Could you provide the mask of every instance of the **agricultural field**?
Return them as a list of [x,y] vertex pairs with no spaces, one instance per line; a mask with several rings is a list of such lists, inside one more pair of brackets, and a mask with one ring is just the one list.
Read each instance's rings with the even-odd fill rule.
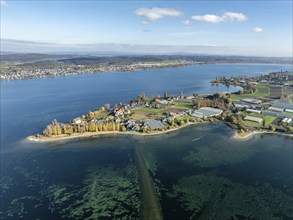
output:
[[132,115],[131,116],[132,119],[137,120],[151,119],[155,119],[159,116],[163,116],[170,112],[176,112],[185,111],[189,109],[192,109],[193,107],[192,103],[188,102],[176,102],[175,105],[165,107],[161,108],[150,108],[144,107],[134,110]]
[[173,107],[184,110],[192,109],[193,107],[192,103],[190,102],[176,102],[175,106]]
[[237,99],[237,101],[241,100],[245,98],[255,98],[268,97],[269,95],[269,90],[267,85],[260,83],[256,85],[256,92],[249,94],[231,94],[231,99],[236,101]]
[[285,86],[287,87],[283,87],[283,94],[288,96],[292,96],[293,94],[293,87],[291,87]]
[[282,87],[269,87],[269,96],[273,98],[280,98],[283,94],[283,92]]
[[132,119],[137,120],[144,120],[148,118],[150,119],[154,119],[159,116],[162,115],[161,109],[158,109],[152,108],[143,107],[135,110],[134,110],[132,115],[131,116]]

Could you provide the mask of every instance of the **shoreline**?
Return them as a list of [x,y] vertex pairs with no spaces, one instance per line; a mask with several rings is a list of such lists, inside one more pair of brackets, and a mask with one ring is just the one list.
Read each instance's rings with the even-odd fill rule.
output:
[[255,131],[249,132],[245,135],[244,136],[240,136],[237,130],[235,130],[233,136],[230,138],[237,141],[245,141],[249,140],[255,136],[255,135],[260,134],[273,134],[285,136],[293,138],[293,134],[285,133],[276,132],[268,131],[263,131],[265,130],[259,131]]
[[232,135],[231,139],[239,141],[246,141],[251,139],[252,138],[257,134],[264,134],[271,133],[273,132],[261,131],[255,131],[249,132],[246,134],[247,135],[241,136],[237,130],[235,130],[233,136]]
[[70,135],[63,135],[48,137],[42,136],[44,137],[37,137],[34,135],[28,136],[26,139],[30,140],[28,141],[43,142],[51,142],[63,140],[78,139],[76,138],[92,137],[102,135],[120,134],[129,135],[148,136],[152,136],[164,134],[175,131],[188,126],[191,125],[202,124],[207,122],[200,122],[194,123],[190,122],[180,127],[162,131],[158,131],[147,133],[143,133],[135,131],[124,131],[126,132],[118,131],[111,131],[107,132],[103,131],[104,132],[92,132],[78,133]]
[[[170,130],[157,131],[148,133],[144,133],[135,131],[129,131],[121,132],[123,131],[93,132],[77,133],[70,135],[62,135],[50,137],[37,137],[34,135],[28,136],[26,139],[30,141],[41,142],[50,142],[66,140],[82,138],[91,137],[102,135],[120,134],[125,135],[129,135],[148,136],[152,136],[165,134],[182,129],[191,125],[198,125],[206,123],[209,123],[209,121],[205,121],[203,122],[190,122],[182,126],[176,128],[168,129]],[[261,130],[263,131],[255,131],[249,132],[245,135],[244,136],[240,136],[238,131],[236,130],[235,130],[233,135],[229,138],[237,141],[247,141],[254,137],[257,134],[276,134],[285,136],[293,138],[293,134],[276,132]]]
[[185,67],[188,66],[197,65],[212,64],[214,63],[208,63],[204,62],[202,63],[177,63],[169,64],[165,65],[161,63],[150,64],[146,64],[142,65],[134,64],[135,65],[139,65],[134,68],[131,67],[131,65],[126,67],[122,67],[122,66],[114,70],[107,70],[109,69],[101,70],[97,70],[95,71],[86,69],[86,67],[83,71],[75,72],[71,72],[59,74],[49,74],[31,75],[27,75],[9,78],[8,78],[6,73],[5,78],[0,78],[0,81],[21,80],[33,79],[44,78],[50,78],[63,77],[81,75],[89,75],[101,73],[111,73],[115,72],[119,73],[130,72],[136,72],[146,70],[158,69],[171,68]]

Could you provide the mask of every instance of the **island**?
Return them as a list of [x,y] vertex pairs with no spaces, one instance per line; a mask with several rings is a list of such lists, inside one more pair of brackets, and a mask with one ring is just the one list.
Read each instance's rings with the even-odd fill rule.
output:
[[151,135],[156,135],[173,131],[184,127],[193,124],[212,122],[223,122],[235,129],[234,139],[247,139],[256,133],[277,133],[292,136],[293,132],[293,106],[292,102],[293,94],[293,77],[292,72],[284,72],[280,71],[259,76],[241,77],[219,77],[212,81],[213,85],[224,84],[227,86],[233,85],[237,85],[244,88],[234,93],[218,93],[207,95],[192,94],[186,97],[182,92],[176,95],[168,94],[168,91],[164,92],[163,96],[147,97],[143,92],[127,104],[121,103],[113,105],[107,104],[97,109],[79,117],[73,119],[66,123],[60,123],[55,119],[44,130],[42,134],[33,135],[28,137],[29,140],[36,141],[53,141],[72,138],[95,136],[101,134],[118,134]]

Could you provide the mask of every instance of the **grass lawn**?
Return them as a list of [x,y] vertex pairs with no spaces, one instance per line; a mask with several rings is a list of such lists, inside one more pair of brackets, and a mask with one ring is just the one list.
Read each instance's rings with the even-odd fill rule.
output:
[[175,103],[177,104],[169,107],[157,109],[155,108],[150,108],[144,107],[137,109],[133,111],[135,113],[130,117],[133,118],[135,120],[141,120],[149,118],[151,118],[153,119],[159,116],[162,116],[170,112],[177,112],[186,110],[193,107],[191,103],[181,102],[179,103]]
[[152,113],[154,113],[162,111],[162,109],[163,109],[165,108],[160,109],[158,108],[154,108],[142,107],[134,111],[142,111]]
[[264,115],[266,116],[263,116],[265,120],[266,124],[267,125],[273,124],[271,123],[277,118],[273,116]]
[[186,109],[187,110],[188,109],[192,109],[193,107],[192,103],[190,102],[176,102],[175,106],[173,107],[181,109]]
[[187,115],[185,116],[180,116],[175,118],[179,121],[188,119],[193,118],[191,116]]
[[251,127],[255,127],[258,128],[262,126],[262,123],[253,122],[249,121],[244,121],[246,120],[243,121],[245,126]]
[[[277,118],[274,116],[265,115],[254,113],[246,112],[242,112],[238,114],[245,117],[246,116],[256,117],[261,118],[265,120],[265,124],[268,125],[272,124],[272,122]],[[261,123],[259,124],[255,122],[252,122],[252,124],[250,124],[249,123],[249,121],[245,121],[244,119],[245,124],[249,124],[249,125],[250,126],[256,125],[256,127],[258,127],[263,124]]]
[[264,115],[255,113],[248,113],[250,114],[246,114],[253,117],[258,117],[264,119],[266,124],[267,125],[271,124],[276,118],[275,116]]

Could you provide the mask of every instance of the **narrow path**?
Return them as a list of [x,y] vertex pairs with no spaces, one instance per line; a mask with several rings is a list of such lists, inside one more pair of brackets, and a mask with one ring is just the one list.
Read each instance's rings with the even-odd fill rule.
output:
[[153,183],[148,170],[145,163],[141,150],[140,146],[135,146],[135,160],[136,168],[138,173],[140,186],[141,196],[141,204],[142,202],[141,212],[142,220],[162,220],[163,218],[161,208],[155,191]]

